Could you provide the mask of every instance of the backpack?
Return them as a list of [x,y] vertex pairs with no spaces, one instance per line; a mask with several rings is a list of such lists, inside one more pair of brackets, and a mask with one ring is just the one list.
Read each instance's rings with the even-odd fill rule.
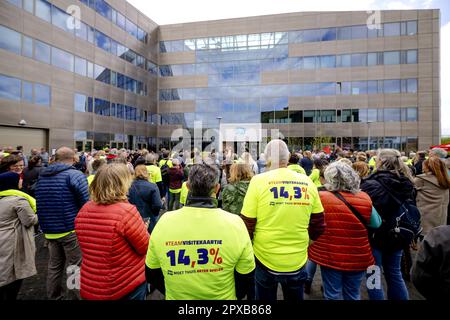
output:
[[402,202],[396,198],[387,186],[382,181],[376,180],[381,184],[398,206],[387,220],[383,219],[382,225],[371,234],[371,242],[378,248],[389,251],[397,251],[409,247],[410,244],[421,236],[422,229],[421,224],[421,215],[419,210],[413,202],[412,200],[406,200]]
[[163,184],[168,184],[169,182],[169,166],[167,164],[168,160],[165,160],[164,164],[160,167],[161,174],[162,180],[165,183]]

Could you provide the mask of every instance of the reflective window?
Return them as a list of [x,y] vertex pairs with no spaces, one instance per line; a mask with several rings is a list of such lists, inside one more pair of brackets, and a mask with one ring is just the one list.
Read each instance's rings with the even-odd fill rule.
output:
[[385,108],[384,111],[384,121],[387,122],[400,122],[401,120],[401,113],[400,108]]
[[407,56],[406,61],[407,64],[416,64],[417,62],[417,50],[407,50],[406,53]]
[[352,39],[363,39],[367,38],[367,31],[368,29],[366,25],[361,25],[357,26],[352,26]]
[[95,29],[89,26],[87,26],[87,41],[93,44],[94,44],[94,39]]
[[378,119],[378,109],[367,109],[367,122],[377,122],[378,120],[382,121],[382,119]]
[[94,108],[94,112],[99,115],[105,116],[109,116],[110,114],[110,102],[108,101],[103,99],[95,98]]
[[19,101],[21,96],[21,82],[19,79],[2,75],[0,75],[0,99],[14,100]]
[[413,35],[417,34],[417,21],[415,20],[413,21],[408,21],[407,23],[407,27],[406,34],[409,35]]
[[306,110],[304,111],[303,112],[303,117],[304,115],[303,122],[306,123],[313,123],[317,122],[316,119],[316,111],[312,110]]
[[78,112],[86,112],[88,108],[87,99],[87,98],[85,95],[76,93],[74,95],[74,110]]
[[350,109],[343,109],[341,112],[341,121],[344,122],[352,122],[352,110]]
[[74,56],[71,54],[67,52],[54,47],[52,47],[52,65],[53,65],[62,69],[72,72],[74,71]]
[[31,103],[33,103],[33,85],[31,82],[23,81],[22,82],[22,100]]
[[377,65],[377,53],[369,53],[367,54],[368,66],[372,66]]
[[370,94],[377,94],[378,92],[378,81],[376,80],[371,80],[367,81],[367,93]]
[[87,74],[87,62],[85,59],[75,56],[75,73],[76,73],[82,76],[86,76]]
[[352,38],[352,27],[350,26],[348,27],[338,27],[337,30],[337,39],[340,40],[351,40]]
[[79,27],[80,28],[75,28],[75,35],[80,38],[84,40],[88,40],[87,39],[88,26],[85,23],[81,21],[77,21],[76,23]]
[[50,87],[46,85],[42,84],[35,83],[34,87],[35,99],[35,103],[38,104],[48,106],[50,105],[50,98],[51,100],[50,93]]
[[36,0],[35,5],[35,15],[40,18],[48,22],[51,22],[51,4],[44,0]]
[[410,93],[416,93],[417,91],[417,79],[413,78],[414,79],[407,79],[407,92]]
[[136,37],[137,37],[137,25],[136,25],[128,19],[126,17],[126,31],[130,34]]
[[320,113],[320,122],[323,123],[331,123],[336,122],[336,110],[321,110]]
[[384,59],[384,63],[385,65],[400,64],[400,52],[398,51],[390,51],[388,52],[384,52],[383,59]]
[[321,96],[326,95],[335,95],[336,93],[336,83],[334,82],[322,82],[317,84],[317,92],[316,94]]
[[37,40],[34,40],[34,58],[37,60],[45,63],[50,64],[50,53],[51,47],[48,45],[44,43]]
[[383,85],[383,92],[386,93],[400,93],[400,80],[396,80],[384,80]]
[[384,31],[384,36],[400,36],[400,23],[396,22],[398,23],[385,23],[383,27]]
[[332,55],[329,55],[325,56],[320,56],[320,67],[323,68],[335,68],[336,66],[336,56]]
[[54,6],[52,6],[52,24],[62,29],[67,32],[73,33],[74,32],[73,28],[69,28],[71,23],[72,25],[73,23],[73,18],[65,12]]
[[316,57],[314,56],[310,57],[303,57],[303,69],[315,69],[316,67]]
[[321,35],[320,30],[316,29],[312,30],[303,30],[301,37],[299,42],[317,42],[321,40]]
[[332,41],[336,40],[337,37],[336,32],[336,28],[325,28],[319,30],[320,36],[320,40],[323,41]]
[[94,78],[98,81],[105,82],[103,83],[110,84],[110,69],[108,69],[99,65],[95,64],[94,71]]
[[87,75],[89,78],[93,78],[94,76],[94,64],[92,62],[88,61],[87,62]]
[[353,82],[352,83],[352,95],[367,94],[367,81],[355,81]]
[[101,48],[106,51],[110,52],[111,48],[111,39],[102,33],[97,30],[95,33],[95,43],[97,47]]
[[101,15],[109,20],[111,20],[112,8],[103,0],[95,0],[95,4],[96,6],[95,10]]
[[411,108],[406,108],[407,113],[406,120],[408,122],[414,122],[418,121],[418,111],[416,107],[409,107]]
[[345,54],[341,55],[338,55],[337,58],[337,66],[340,67],[351,67],[351,55],[349,54]]
[[8,0],[6,1],[17,7],[21,8],[22,6],[22,0]]
[[22,48],[22,55],[28,57],[32,58],[33,56],[33,39],[25,36],[23,36],[22,39],[23,39]]
[[21,34],[8,28],[4,27],[0,25],[0,48],[3,49],[13,52],[19,55],[21,54]]
[[351,57],[351,66],[355,67],[360,66],[366,66],[367,64],[367,55],[364,53],[359,53],[355,54],[352,54]]
[[34,0],[23,0],[23,8],[28,12],[32,14],[34,13]]
[[126,30],[126,24],[124,15],[123,15],[119,12],[117,12],[117,24],[121,29]]

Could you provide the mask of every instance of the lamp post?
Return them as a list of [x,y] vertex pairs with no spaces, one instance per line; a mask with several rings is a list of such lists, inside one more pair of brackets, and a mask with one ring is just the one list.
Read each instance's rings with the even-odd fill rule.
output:
[[216,119],[217,119],[219,124],[218,125],[218,143],[220,145],[218,145],[220,153],[219,151],[219,157],[223,156],[222,155],[222,145],[221,132],[220,127],[222,118],[221,116],[217,116]]
[[368,150],[371,150],[370,143],[371,136],[370,133],[370,125],[371,121],[367,121],[368,129]]

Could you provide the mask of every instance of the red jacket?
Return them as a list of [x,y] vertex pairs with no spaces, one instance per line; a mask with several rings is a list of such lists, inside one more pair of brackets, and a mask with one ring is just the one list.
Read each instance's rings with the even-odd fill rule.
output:
[[[320,197],[324,208],[324,212],[326,227],[325,232],[310,246],[308,251],[309,259],[320,265],[342,271],[362,271],[367,269],[367,267],[374,264],[374,260],[368,238],[368,233],[366,228],[347,206],[333,194],[327,191],[320,191]],[[372,202],[369,196],[364,192],[360,192],[353,194],[346,192],[339,192],[364,218],[369,225],[372,209]]]
[[169,188],[172,189],[181,189],[183,181],[182,182],[184,175],[183,169],[180,165],[180,167],[173,167],[168,169],[169,179]]
[[75,229],[82,253],[80,285],[80,294],[83,299],[102,300],[112,300],[119,299],[130,293],[145,281],[145,260],[149,239],[149,235],[142,219],[135,206],[125,201],[110,205],[99,205],[90,200],[80,210],[75,220]]

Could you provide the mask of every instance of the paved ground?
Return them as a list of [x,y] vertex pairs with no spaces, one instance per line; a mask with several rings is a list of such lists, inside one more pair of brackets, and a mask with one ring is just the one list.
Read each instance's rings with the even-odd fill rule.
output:
[[[36,262],[38,273],[37,275],[24,280],[24,282],[18,298],[22,300],[46,300],[46,278],[47,272],[48,250],[45,246],[43,237],[42,235],[36,238],[37,255]],[[320,269],[318,269],[315,276],[310,296],[305,294],[305,300],[322,300]],[[411,300],[423,300],[423,298],[414,287],[411,282],[407,282],[407,285]],[[148,297],[149,300],[161,300],[165,298],[157,290]],[[361,293],[363,300],[368,300],[367,292],[364,286],[365,282],[363,282]],[[281,288],[279,288],[278,297],[281,301],[283,298]]]

